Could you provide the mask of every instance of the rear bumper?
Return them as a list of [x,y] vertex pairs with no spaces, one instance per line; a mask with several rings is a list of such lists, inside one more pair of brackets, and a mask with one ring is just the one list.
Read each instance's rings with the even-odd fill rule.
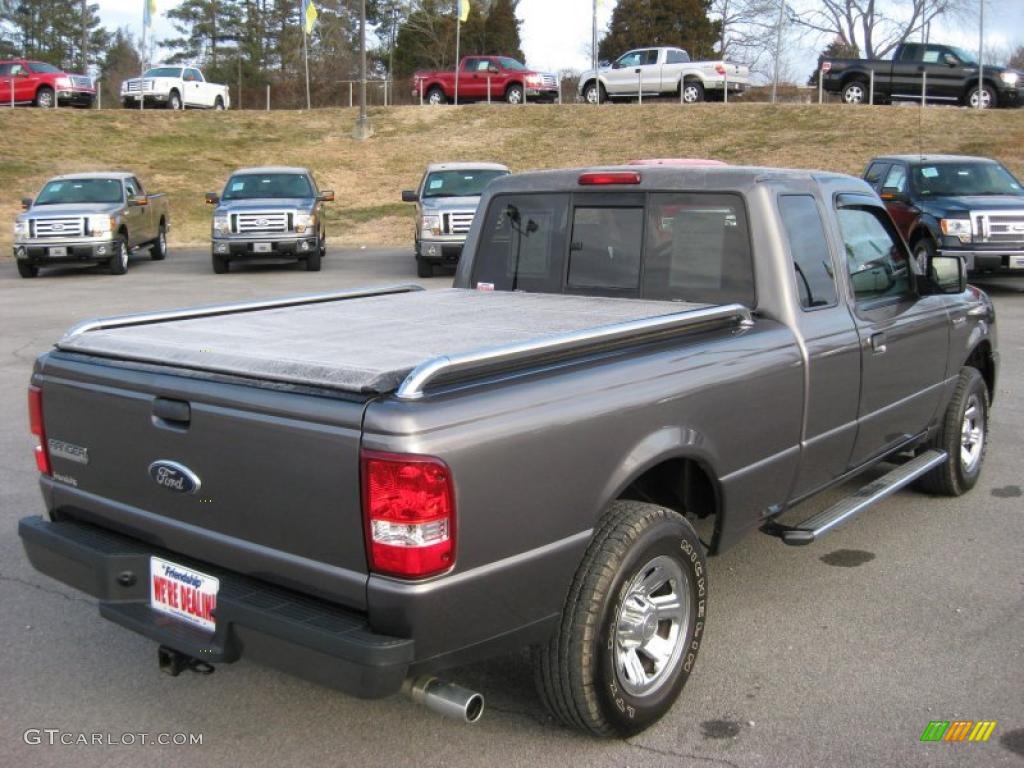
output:
[[[306,237],[275,240],[265,237],[246,239],[233,238],[229,239],[213,239],[212,244],[212,252],[217,255],[228,256],[232,258],[242,258],[293,257],[302,258],[315,252],[319,246],[316,236]],[[269,250],[257,250],[258,245],[264,245],[269,246]]]
[[[74,242],[50,242],[45,244],[27,243],[16,243],[13,248],[13,254],[16,259],[27,261],[38,266],[43,266],[60,264],[90,262],[100,263],[108,261],[114,253],[113,241],[108,240],[102,241]],[[52,248],[66,248],[66,256],[54,256],[50,255]]]
[[[136,540],[85,523],[68,520],[51,522],[38,517],[25,517],[19,523],[19,534],[28,557],[34,569],[98,599],[101,616],[177,651],[211,663],[238,661],[242,656],[361,698],[378,698],[398,692],[415,654],[413,640],[374,634],[363,616],[335,605],[153,547]],[[217,577],[220,581],[216,612],[217,631],[211,634],[149,608],[149,562],[152,554]]]

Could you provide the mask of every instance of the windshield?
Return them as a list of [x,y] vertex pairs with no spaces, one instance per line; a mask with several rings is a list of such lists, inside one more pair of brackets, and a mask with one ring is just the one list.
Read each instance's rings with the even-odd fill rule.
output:
[[956,162],[918,165],[912,169],[912,181],[917,194],[923,197],[988,195],[1024,195],[1021,185],[1007,170],[997,163],[987,162]]
[[490,181],[501,176],[508,175],[508,171],[500,170],[482,170],[466,169],[434,172],[429,174],[424,184],[422,198],[460,197],[465,196],[479,196]]
[[963,64],[970,66],[976,66],[977,64],[976,60],[973,54],[968,52],[961,48],[951,46],[950,49]]
[[165,77],[176,78],[181,76],[182,69],[177,67],[155,67],[145,72],[144,77],[152,78],[161,77]]
[[503,69],[517,71],[527,71],[527,67],[516,60],[508,57],[497,57]]
[[264,198],[308,198],[313,196],[312,188],[307,175],[295,173],[265,173],[263,174],[240,174],[232,176],[226,186],[222,196],[222,200],[238,200]]
[[63,72],[61,69],[50,64],[39,62],[33,62],[28,65],[32,72],[41,74],[46,73],[52,73],[59,74]]
[[122,201],[122,185],[119,179],[80,179],[53,181],[47,183],[38,197],[33,205],[71,204],[78,203],[118,203]]

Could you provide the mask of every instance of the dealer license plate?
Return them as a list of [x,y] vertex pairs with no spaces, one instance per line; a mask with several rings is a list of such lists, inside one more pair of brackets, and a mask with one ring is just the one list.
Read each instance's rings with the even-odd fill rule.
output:
[[150,604],[152,609],[185,621],[212,632],[215,628],[215,612],[217,595],[219,590],[219,579],[151,555],[150,562]]
[[47,252],[50,257],[63,257],[67,256],[67,247],[50,247]]
[[1011,255],[1010,257],[1009,264],[1010,268],[1017,269],[1024,269],[1024,255]]
[[254,243],[253,250],[254,248],[254,252],[261,253],[268,253],[272,251],[272,243]]

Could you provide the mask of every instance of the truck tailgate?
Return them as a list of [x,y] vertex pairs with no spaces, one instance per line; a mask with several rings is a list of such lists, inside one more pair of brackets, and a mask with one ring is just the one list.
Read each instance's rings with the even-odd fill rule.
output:
[[360,430],[366,398],[265,389],[196,376],[185,376],[54,352],[41,359],[32,381],[43,390],[43,412],[53,469],[51,509],[55,517],[67,516],[96,523],[185,555],[359,608],[365,607],[366,562],[359,485]]

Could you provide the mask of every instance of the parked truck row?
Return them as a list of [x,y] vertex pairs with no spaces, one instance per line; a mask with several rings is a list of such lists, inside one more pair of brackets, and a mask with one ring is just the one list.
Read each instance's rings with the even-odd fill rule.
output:
[[[171,674],[250,658],[364,698],[404,692],[439,711],[472,722],[483,710],[483,695],[438,678],[446,669],[530,646],[539,695],[558,720],[595,735],[630,736],[652,725],[672,707],[692,673],[714,614],[708,559],[756,532],[806,546],[872,504],[913,483],[933,494],[965,495],[982,473],[999,368],[995,312],[985,293],[967,285],[964,258],[941,250],[912,253],[874,189],[864,180],[826,172],[665,163],[498,175],[484,187],[451,289],[393,286],[95,320],[74,327],[35,363],[29,390],[30,424],[45,509],[18,524],[25,551],[35,569],[97,599],[101,616],[157,643],[160,668]],[[780,519],[803,503],[871,469],[872,482],[821,511]]]

